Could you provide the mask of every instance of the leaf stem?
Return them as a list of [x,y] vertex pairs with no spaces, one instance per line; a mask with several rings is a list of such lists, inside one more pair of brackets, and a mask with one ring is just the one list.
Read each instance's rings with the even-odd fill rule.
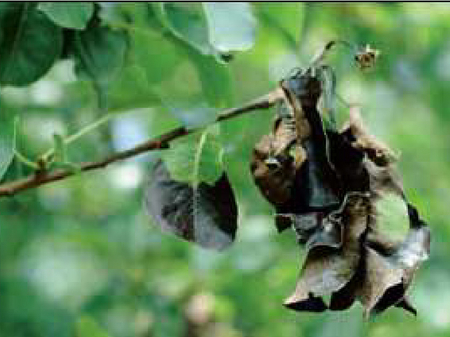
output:
[[37,164],[34,162],[27,158],[16,149],[15,148],[14,153],[15,157],[22,163],[27,166],[30,167],[35,170],[38,170],[39,168],[38,164]]
[[[84,127],[75,133],[69,136],[64,139],[64,145],[68,145],[84,135],[92,131],[105,123],[110,120],[113,115],[113,114],[110,113],[103,116],[99,119],[92,123]],[[48,162],[50,157],[52,157],[55,151],[54,147],[45,152],[43,155],[39,156],[46,162]]]
[[[180,126],[165,133],[159,136],[148,140],[130,149],[111,154],[97,161],[78,163],[79,171],[89,171],[103,168],[113,163],[127,159],[152,150],[159,150],[168,148],[171,141],[190,134],[199,129],[188,129],[183,126]],[[68,178],[74,174],[74,170],[60,169],[50,171],[46,171],[41,174],[33,174],[24,178],[4,183],[0,185],[0,197],[12,196],[25,190],[36,188],[43,185]],[[221,112],[215,122],[219,122],[227,120],[258,109],[267,109],[282,99],[283,95],[281,88],[277,89],[242,106],[225,110]],[[86,132],[84,131],[71,136],[71,141],[74,140]],[[85,129],[92,129],[87,127]]]

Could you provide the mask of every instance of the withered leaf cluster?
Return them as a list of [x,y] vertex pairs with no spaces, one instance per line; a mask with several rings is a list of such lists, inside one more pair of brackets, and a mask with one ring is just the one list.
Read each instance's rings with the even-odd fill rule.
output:
[[[313,72],[309,70],[298,73],[280,83],[284,98],[278,107],[277,116],[270,134],[263,137],[255,146],[252,157],[251,170],[255,182],[263,195],[276,209],[275,222],[279,232],[291,227],[296,234],[298,241],[306,250],[306,255],[295,290],[284,302],[286,307],[300,311],[321,312],[327,310],[343,310],[349,308],[356,300],[362,304],[366,317],[379,313],[392,306],[400,307],[415,314],[416,311],[407,298],[406,293],[415,273],[422,261],[428,257],[430,246],[430,233],[427,225],[421,220],[415,207],[407,201],[399,178],[394,168],[396,156],[389,148],[370,134],[364,126],[357,106],[350,107],[349,122],[339,131],[326,122],[318,107],[319,98],[324,94],[320,73],[324,68],[318,68]],[[409,233],[399,242],[380,230],[377,203],[390,194],[396,196],[405,203],[409,218]],[[329,303],[325,303],[324,296],[329,296]]]

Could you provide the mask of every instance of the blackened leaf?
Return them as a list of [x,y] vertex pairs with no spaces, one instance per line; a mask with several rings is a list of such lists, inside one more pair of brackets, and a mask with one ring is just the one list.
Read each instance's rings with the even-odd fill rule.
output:
[[306,249],[310,250],[316,247],[322,246],[334,248],[340,248],[343,243],[343,226],[341,221],[332,221],[327,217],[316,230],[312,234],[309,238],[306,243]]
[[415,316],[417,316],[417,311],[410,302],[410,300],[405,296],[402,300],[395,305],[397,307],[402,308],[407,311],[411,313]]
[[327,165],[323,159],[323,151],[316,145],[318,144],[309,139],[303,143],[306,150],[308,160],[302,169],[302,175],[297,183],[299,187],[299,191],[303,190],[305,199],[310,207],[316,209],[322,209],[326,207],[337,206],[340,202],[339,198],[336,194],[331,182],[332,178],[329,170],[326,169]]
[[338,192],[338,180],[334,171],[329,154],[329,145],[323,124],[322,118],[317,108],[317,101],[322,91],[320,82],[307,73],[293,76],[281,82],[281,86],[283,89],[290,107],[292,107],[296,117],[297,134],[300,136],[302,130],[300,128],[299,117],[306,118],[308,126],[308,137],[299,137],[302,145],[305,150],[307,160],[306,164],[302,166],[299,174],[297,174],[296,189],[297,199],[303,199],[310,208],[317,209],[338,206],[340,203]]
[[62,30],[52,22],[41,12],[37,10],[35,4],[14,2],[5,2],[0,4],[0,31],[2,31],[2,38],[0,41],[0,84],[4,85],[23,86],[27,85],[35,81],[46,73],[60,55],[62,50]]
[[[309,310],[308,308],[312,306],[311,300],[316,297],[320,297],[337,291],[344,287],[352,278],[356,271],[360,261],[361,251],[360,240],[361,236],[366,230],[368,224],[369,200],[367,196],[359,193],[353,193],[348,195],[341,213],[339,216],[345,219],[345,228],[342,249],[337,249],[324,246],[316,246],[309,251],[298,281],[294,294],[289,297],[285,302],[285,306],[299,310]],[[335,213],[334,218],[339,217]]]
[[221,250],[227,247],[233,242],[237,228],[237,222],[238,210],[232,189],[227,176],[225,172],[213,185],[202,182],[196,186],[174,180],[170,176],[169,172],[162,161],[157,161],[151,175],[150,182],[145,192],[145,206],[157,224],[164,231],[172,233],[188,241],[194,242],[205,248]]
[[298,242],[302,244],[306,243],[310,237],[321,224],[323,218],[323,214],[319,212],[310,212],[312,213],[298,214],[276,214],[276,220],[277,226],[288,227],[292,226],[296,234]]

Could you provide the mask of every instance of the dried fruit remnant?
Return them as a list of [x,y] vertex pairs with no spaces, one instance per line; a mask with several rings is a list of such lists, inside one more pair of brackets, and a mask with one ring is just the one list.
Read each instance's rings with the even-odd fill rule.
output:
[[[262,194],[276,208],[275,222],[279,231],[292,227],[300,244],[304,245],[307,252],[294,293],[286,299],[285,304],[288,308],[300,311],[344,310],[357,301],[361,302],[366,316],[377,314],[392,306],[400,307],[415,314],[415,310],[405,295],[415,272],[428,256],[430,247],[430,233],[428,227],[411,204],[407,202],[400,180],[393,168],[397,158],[389,148],[369,133],[363,123],[358,107],[351,106],[348,124],[340,131],[327,127],[317,107],[319,98],[323,92],[319,68],[298,73],[280,83],[286,99],[279,106],[273,130],[256,145],[252,155],[251,169],[255,182]],[[410,225],[409,233],[400,242],[393,240],[379,229],[377,209],[377,202],[392,193],[406,203]],[[377,55],[376,51],[368,48],[356,58],[362,68],[373,63]],[[331,300],[328,304],[321,298],[326,295],[331,295]]]

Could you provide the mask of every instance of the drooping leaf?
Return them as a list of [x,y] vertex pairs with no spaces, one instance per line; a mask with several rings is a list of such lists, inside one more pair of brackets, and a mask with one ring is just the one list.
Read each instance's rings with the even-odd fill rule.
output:
[[45,13],[48,17],[51,20],[58,25],[65,28],[69,28],[81,30],[84,29],[92,16],[94,11],[94,4],[87,2],[42,2],[38,4],[38,9]]
[[323,214],[319,212],[310,212],[312,213],[298,214],[276,214],[276,221],[277,227],[282,229],[292,226],[296,234],[297,240],[300,244],[305,244],[314,232],[321,224],[323,220]]
[[396,245],[394,250],[386,254],[388,250],[382,248],[383,242],[369,242],[368,254],[366,262],[367,276],[362,284],[360,289],[357,294],[365,309],[365,315],[371,315],[380,313],[391,306],[399,303],[404,297],[406,292],[412,281],[414,274],[422,262],[428,258],[430,250],[430,230],[424,221],[420,219],[417,211],[413,205],[407,204],[410,223],[410,230],[405,239],[400,243]]
[[23,86],[27,85],[37,80],[47,72],[61,53],[62,49],[62,34],[61,29],[52,22],[41,12],[37,10],[35,4],[27,3],[21,3],[8,2],[0,4],[0,30],[4,33],[0,43],[0,84],[4,85]]
[[123,31],[113,30],[106,26],[99,26],[98,24],[92,26],[87,30],[75,33],[72,49],[75,61],[75,73],[81,78],[88,79],[93,81],[97,90],[101,100],[105,98],[106,92],[110,84],[118,75],[124,64],[128,43],[127,36]]
[[235,51],[241,51],[250,49],[254,44],[256,36],[256,20],[252,12],[251,6],[247,3],[233,3],[205,2],[203,4],[207,19],[209,28],[209,42],[220,52],[225,53]]
[[309,129],[308,136],[300,141],[306,153],[307,161],[302,166],[297,175],[296,198],[305,200],[305,204],[309,207],[315,209],[322,209],[328,207],[335,207],[340,204],[339,194],[338,176],[332,164],[328,137],[323,125],[322,117],[317,109],[317,102],[322,92],[321,83],[309,73],[303,74],[298,73],[281,82],[281,85],[287,96],[291,105],[296,105],[300,106],[296,111],[302,110],[307,122]]
[[317,301],[320,297],[336,292],[347,285],[355,274],[359,265],[361,257],[361,250],[360,239],[362,235],[366,230],[368,225],[368,217],[370,206],[368,197],[359,193],[348,194],[342,210],[333,215],[334,220],[340,218],[345,221],[342,245],[342,248],[336,248],[323,245],[312,246],[308,253],[304,264],[294,293],[285,301],[285,305],[289,308],[300,311],[308,310],[309,311],[318,309],[325,310],[327,306],[322,306],[316,307]]
[[1,124],[0,133],[0,182],[3,177],[12,161],[14,157],[16,144],[16,131],[17,119],[13,118],[13,116],[9,116],[2,111],[0,114],[0,126]]
[[150,178],[150,182],[145,193],[145,205],[155,222],[163,231],[172,233],[188,241],[194,242],[205,248],[222,250],[227,247],[233,242],[237,228],[237,206],[231,186],[225,172],[212,184],[201,182],[196,185],[181,182],[173,179],[163,162],[159,161],[155,166]]
[[369,159],[379,166],[387,166],[396,161],[397,157],[390,148],[370,134],[364,124],[360,112],[360,107],[356,105],[350,107],[349,112],[349,121],[348,126],[355,140],[353,146],[366,152]]
[[[255,146],[252,153],[252,158],[250,167],[254,181],[266,199],[275,205],[282,205],[290,200],[295,176],[295,169],[292,164],[288,159],[286,155],[276,157],[272,155],[272,150],[277,142],[273,135],[267,135],[262,137],[260,141]],[[285,227],[281,222],[282,220],[280,216],[280,228]]]

